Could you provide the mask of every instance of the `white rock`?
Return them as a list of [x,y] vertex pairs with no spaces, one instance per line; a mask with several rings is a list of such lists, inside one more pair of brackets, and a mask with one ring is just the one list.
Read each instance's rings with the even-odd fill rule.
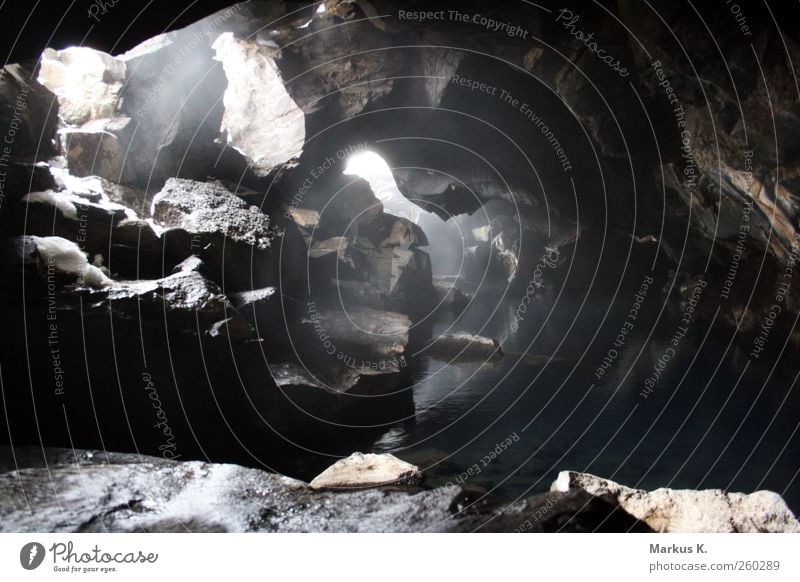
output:
[[703,533],[712,532],[800,532],[800,524],[778,493],[762,490],[750,494],[729,492],[717,489],[709,490],[677,490],[662,488],[651,491],[634,489],[593,475],[562,470],[550,491],[567,492],[578,488],[596,496],[615,499],[622,509],[646,523],[654,530],[664,532]]
[[420,481],[422,474],[417,466],[405,462],[390,454],[364,454],[357,452],[350,456],[335,463],[315,478],[309,485],[314,489],[339,489],[375,487],[385,485],[414,483]]
[[38,81],[58,96],[60,114],[65,123],[71,126],[79,126],[92,120],[110,118],[115,115],[121,90],[125,79],[126,67],[124,62],[105,53],[86,47],[72,47],[59,51],[47,48],[42,56]]
[[300,156],[305,140],[305,115],[285,89],[279,70],[271,55],[274,51],[253,41],[236,39],[232,33],[223,33],[213,44],[217,60],[221,61],[228,81],[223,100],[225,110],[221,130],[227,134],[227,143],[245,156],[257,174],[264,176],[280,165]]

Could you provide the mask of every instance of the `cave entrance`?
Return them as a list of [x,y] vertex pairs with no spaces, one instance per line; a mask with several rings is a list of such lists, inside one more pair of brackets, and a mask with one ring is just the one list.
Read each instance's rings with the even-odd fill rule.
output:
[[[443,219],[440,215],[425,209],[401,193],[391,169],[385,159],[373,151],[364,151],[352,155],[348,160],[343,173],[350,176],[357,176],[367,181],[375,196],[382,204],[386,213],[409,220],[421,228],[427,239],[426,251],[430,257],[433,277],[455,280],[462,276],[466,249],[465,240],[461,226],[451,215]],[[424,201],[425,205],[430,205],[430,201]]]

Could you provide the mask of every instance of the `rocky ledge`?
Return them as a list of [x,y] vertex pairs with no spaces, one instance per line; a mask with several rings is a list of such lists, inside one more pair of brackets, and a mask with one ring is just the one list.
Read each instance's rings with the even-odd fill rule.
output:
[[[171,532],[180,531],[203,532],[446,532],[489,531],[511,532],[664,531],[734,531],[799,532],[800,525],[778,494],[762,491],[748,495],[715,491],[636,490],[590,475],[562,471],[550,491],[506,505],[452,486],[432,490],[415,487],[372,488],[343,491],[319,491],[300,481],[259,470],[232,465],[173,461],[140,455],[59,449],[30,448],[0,449],[0,532]],[[381,455],[364,455],[376,463],[403,463],[397,459],[383,459]]]

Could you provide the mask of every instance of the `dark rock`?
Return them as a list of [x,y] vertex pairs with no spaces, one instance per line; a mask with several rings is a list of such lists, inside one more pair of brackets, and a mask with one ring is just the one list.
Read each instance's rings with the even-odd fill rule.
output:
[[10,64],[0,69],[0,134],[12,143],[5,143],[9,150],[5,152],[6,160],[18,163],[33,163],[46,160],[59,154],[56,137],[59,107],[55,95],[35,80],[34,70],[19,64]]
[[278,282],[276,268],[270,248],[277,234],[269,217],[254,206],[248,207],[244,201],[216,182],[208,183],[171,178],[153,200],[153,220],[161,226],[182,230],[189,235],[174,240],[177,245],[184,244],[184,257],[193,252],[201,256],[207,266],[209,276],[232,292],[274,285]]

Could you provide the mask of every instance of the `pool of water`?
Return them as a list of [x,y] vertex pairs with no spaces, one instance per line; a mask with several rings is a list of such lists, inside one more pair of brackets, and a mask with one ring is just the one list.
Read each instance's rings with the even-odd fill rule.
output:
[[[685,336],[675,334],[681,325],[682,305],[662,309],[663,298],[656,297],[632,319],[628,317],[638,289],[634,286],[611,302],[573,297],[538,297],[527,309],[516,330],[512,324],[520,299],[498,291],[479,296],[457,322],[435,323],[433,334],[465,330],[501,340],[505,356],[493,361],[445,361],[427,356],[422,345],[417,350],[413,389],[415,414],[382,431],[367,448],[375,452],[390,452],[421,467],[430,486],[452,483],[484,490],[507,500],[547,490],[559,471],[567,469],[592,473],[635,487],[716,488],[747,492],[764,488],[780,492],[796,512],[800,507],[800,437],[798,431],[800,408],[795,371],[788,370],[786,354],[779,364],[748,362],[745,354],[727,345],[732,336],[716,335],[700,322],[692,323]],[[617,338],[624,326],[627,332],[621,341]],[[605,357],[606,369],[598,373]]]

